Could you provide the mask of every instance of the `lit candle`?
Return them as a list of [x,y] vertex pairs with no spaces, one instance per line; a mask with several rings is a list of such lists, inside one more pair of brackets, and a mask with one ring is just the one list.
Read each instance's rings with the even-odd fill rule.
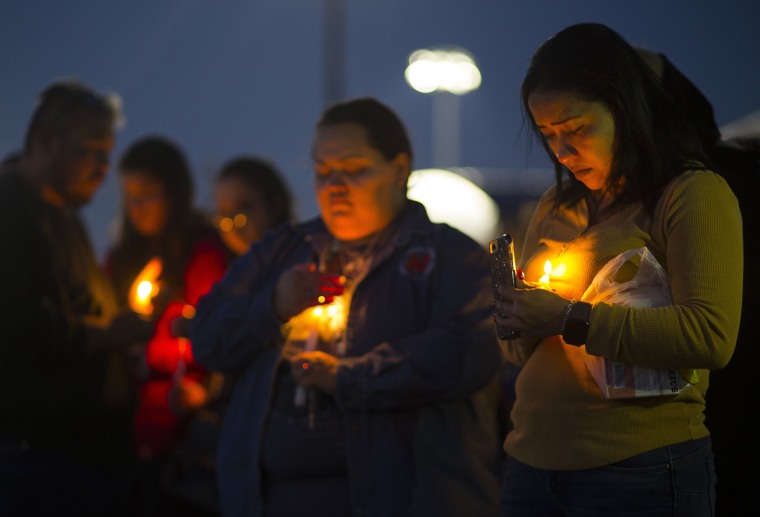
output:
[[178,359],[177,366],[174,373],[173,378],[173,382],[178,385],[183,378],[186,372],[186,366],[185,355],[187,344],[187,338],[178,338]]
[[139,305],[143,306],[148,304],[150,300],[150,295],[152,294],[154,286],[151,281],[146,280],[142,280],[137,287],[137,300]]
[[162,261],[158,258],[154,256],[146,265],[133,282],[128,296],[130,307],[136,313],[146,316],[150,316],[154,310],[152,301],[159,291],[157,280],[161,273],[162,267]]
[[311,330],[315,330],[318,337],[325,341],[330,341],[341,334],[345,328],[347,320],[347,313],[346,300],[344,295],[339,295],[334,297],[331,303],[324,305],[315,306],[308,309],[300,316],[303,318],[303,325],[310,329],[309,337],[311,334]]
[[[311,307],[303,311],[293,322],[294,328],[291,332],[291,339],[303,342],[303,351],[313,351],[318,349],[321,339],[327,346],[325,352],[341,355],[345,352],[345,344],[342,339],[342,335],[347,323],[348,303],[345,295],[336,295],[329,304]],[[299,385],[296,389],[294,403],[297,407],[306,404],[307,391]],[[304,363],[304,368],[308,368],[308,363]]]
[[[312,351],[316,350],[318,343],[318,333],[316,328],[312,328],[304,344],[304,351]],[[298,385],[296,389],[294,400],[294,405],[301,408],[306,402],[306,391],[303,386]],[[305,369],[307,366],[304,366]]]
[[550,260],[547,260],[544,265],[544,275],[539,279],[539,283],[544,287],[549,288],[551,278],[556,278],[564,276],[566,272],[567,268],[565,263],[561,263],[555,267],[552,264]]
[[544,275],[539,279],[539,283],[545,286],[548,286],[550,282],[550,277],[552,270],[552,265],[550,260],[546,260],[544,267]]

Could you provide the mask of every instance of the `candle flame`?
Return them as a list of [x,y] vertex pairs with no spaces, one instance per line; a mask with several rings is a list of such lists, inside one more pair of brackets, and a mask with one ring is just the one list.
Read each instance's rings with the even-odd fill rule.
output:
[[551,278],[556,278],[564,276],[567,270],[566,263],[561,263],[555,267],[552,264],[550,260],[546,260],[544,267],[544,273],[539,280],[539,283],[545,286],[549,286]]
[[552,265],[550,260],[546,260],[545,264],[544,265],[544,275],[539,279],[539,283],[546,285],[548,285],[550,281],[550,275],[552,271]]
[[297,340],[306,340],[312,329],[315,330],[320,339],[326,342],[330,342],[342,334],[347,324],[348,306],[345,295],[339,295],[334,297],[330,304],[313,306],[305,310],[292,320],[293,328],[291,337]]
[[185,358],[187,347],[187,339],[183,338],[178,338],[178,358],[174,373],[173,374],[173,382],[176,384],[180,384],[185,375],[187,370],[187,363]]
[[146,265],[136,278],[133,283],[130,289],[129,300],[130,307],[134,312],[146,316],[152,315],[153,307],[152,301],[159,291],[157,280],[161,273],[162,267],[162,261],[158,258],[154,256]]
[[146,303],[151,294],[153,290],[153,285],[149,280],[144,280],[140,282],[137,288],[137,299],[142,303]]

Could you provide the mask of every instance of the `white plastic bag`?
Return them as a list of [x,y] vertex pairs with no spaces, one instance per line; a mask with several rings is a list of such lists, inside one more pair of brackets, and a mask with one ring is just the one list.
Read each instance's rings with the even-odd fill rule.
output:
[[[646,247],[625,251],[607,263],[597,274],[581,299],[592,304],[599,302],[631,307],[655,307],[673,304],[667,274],[656,259]],[[690,386],[694,371],[682,372],[678,370],[645,368],[593,355],[583,354],[586,364],[606,398],[634,398],[678,394]]]

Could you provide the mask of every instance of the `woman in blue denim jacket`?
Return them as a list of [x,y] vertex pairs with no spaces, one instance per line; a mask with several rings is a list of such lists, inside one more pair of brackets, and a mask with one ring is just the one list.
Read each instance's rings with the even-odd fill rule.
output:
[[219,447],[218,481],[224,515],[394,516],[399,515],[495,515],[498,508],[501,427],[499,421],[497,373],[502,360],[491,320],[491,296],[488,253],[478,243],[448,225],[431,223],[423,206],[405,197],[413,154],[405,128],[394,112],[374,99],[355,99],[328,107],[317,125],[313,149],[315,192],[322,216],[296,226],[285,225],[268,234],[232,265],[225,277],[200,302],[190,330],[196,359],[207,367],[237,376]]

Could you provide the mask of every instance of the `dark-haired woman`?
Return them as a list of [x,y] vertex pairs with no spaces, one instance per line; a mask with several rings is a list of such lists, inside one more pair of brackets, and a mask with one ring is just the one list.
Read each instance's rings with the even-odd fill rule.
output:
[[287,184],[274,164],[263,158],[245,155],[233,158],[223,165],[216,177],[214,197],[216,212],[214,221],[226,246],[236,255],[242,255],[250,246],[270,230],[293,219],[292,200]]
[[[725,180],[710,170],[699,140],[636,51],[615,32],[600,24],[581,24],[567,28],[545,42],[535,53],[521,89],[526,114],[555,166],[557,182],[540,200],[525,238],[521,262],[526,280],[515,289],[501,287],[502,301],[495,301],[495,322],[519,333],[520,338],[505,342],[508,360],[522,367],[516,382],[516,399],[511,416],[514,427],[504,442],[508,457],[503,475],[502,516],[581,515],[713,516],[715,478],[709,432],[704,423],[705,396],[710,370],[724,367],[732,355],[738,331],[742,288],[742,223],[737,202]],[[580,300],[600,268],[625,251],[647,248],[667,273],[672,304],[652,308]],[[676,394],[633,398],[606,398],[587,364],[598,358],[655,370],[673,370],[688,376],[692,384]]]
[[169,498],[161,495],[159,481],[168,458],[190,415],[209,401],[208,371],[194,361],[191,343],[176,334],[173,322],[191,314],[197,301],[226,270],[229,254],[207,217],[193,206],[193,182],[186,158],[177,144],[163,136],[149,136],[136,141],[123,153],[117,165],[124,207],[119,219],[119,238],[107,255],[105,268],[112,280],[121,304],[135,304],[135,281],[151,262],[160,261],[160,275],[145,280],[151,281],[155,289],[136,310],[143,310],[156,320],[155,331],[145,347],[143,370],[139,383],[137,408],[134,420],[135,447],[140,466],[141,499],[147,512],[155,511],[155,505],[168,504]]

